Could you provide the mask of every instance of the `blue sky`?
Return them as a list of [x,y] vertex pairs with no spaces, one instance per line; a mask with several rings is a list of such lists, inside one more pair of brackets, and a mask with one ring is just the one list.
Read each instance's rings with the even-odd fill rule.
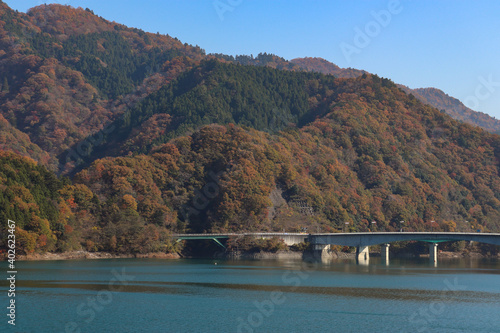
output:
[[[475,110],[485,112],[500,120],[500,1],[425,0],[419,1],[375,0],[371,1],[267,0],[93,0],[59,0],[54,2],[78,7],[89,8],[104,18],[155,33],[168,34],[190,44],[199,45],[208,53],[243,54],[273,53],[288,59],[307,56],[324,58],[342,67],[351,67],[366,70],[413,88],[426,87],[435,87],[460,100]],[[29,8],[50,1],[34,0],[2,0],[12,8],[25,12]]]

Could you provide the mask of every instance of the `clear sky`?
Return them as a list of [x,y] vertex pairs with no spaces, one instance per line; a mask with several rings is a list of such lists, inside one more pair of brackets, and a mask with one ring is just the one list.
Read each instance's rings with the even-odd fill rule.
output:
[[[366,70],[413,88],[435,87],[459,99],[474,110],[485,112],[500,120],[500,1],[428,0],[417,1],[377,0],[367,1],[341,0],[113,0],[60,0],[52,2],[91,9],[97,14],[107,19],[155,33],[168,34],[190,44],[198,45],[210,53],[240,54],[255,55],[261,52],[273,53],[288,59],[307,56],[324,58],[342,67],[351,67]],[[12,8],[22,11],[51,0],[3,0]]]

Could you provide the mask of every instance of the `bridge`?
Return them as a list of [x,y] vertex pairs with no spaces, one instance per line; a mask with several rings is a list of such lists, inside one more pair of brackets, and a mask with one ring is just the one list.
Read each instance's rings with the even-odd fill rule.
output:
[[183,240],[212,240],[225,249],[225,246],[218,240],[223,239],[227,239],[231,237],[251,237],[264,239],[268,239],[276,237],[282,239],[288,246],[308,241],[309,234],[303,233],[224,233],[220,234],[175,234],[171,236],[178,241]]
[[437,261],[437,253],[438,243],[450,241],[471,241],[496,245],[500,247],[500,233],[475,233],[453,232],[358,232],[356,233],[318,233],[314,234],[296,233],[237,233],[215,234],[175,234],[171,236],[178,241],[182,240],[209,239],[214,241],[224,248],[224,245],[218,240],[233,237],[242,237],[247,236],[266,239],[275,237],[283,239],[287,245],[292,245],[303,242],[309,242],[315,255],[321,257],[325,256],[332,245],[352,246],[356,248],[356,258],[359,260],[369,260],[369,246],[374,245],[381,245],[381,257],[388,262],[389,258],[389,248],[391,242],[404,241],[423,241],[429,243],[429,249],[430,259],[435,262]]
[[310,234],[308,240],[311,244],[314,251],[319,251],[321,256],[328,250],[330,245],[340,245],[356,247],[356,256],[358,260],[367,260],[369,257],[369,245],[381,245],[381,257],[388,262],[389,259],[389,248],[391,242],[404,241],[423,241],[429,243],[429,251],[430,259],[435,262],[437,261],[437,253],[438,243],[450,241],[472,241],[496,245],[500,246],[500,233],[474,233],[452,232],[362,232],[356,233]]

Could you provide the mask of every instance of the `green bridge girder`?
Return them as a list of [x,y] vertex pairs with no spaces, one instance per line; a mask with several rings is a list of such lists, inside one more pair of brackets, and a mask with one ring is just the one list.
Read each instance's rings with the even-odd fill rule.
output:
[[182,240],[213,240],[220,246],[225,248],[219,240],[234,237],[239,237],[250,236],[258,238],[265,238],[276,237],[288,240],[292,242],[300,242],[306,239],[313,245],[318,244],[332,244],[352,246],[366,246],[401,241],[416,240],[431,243],[435,243],[464,240],[491,244],[500,246],[500,233],[442,232],[367,232],[345,233],[312,233],[308,234],[302,233],[269,232],[265,233],[239,233],[209,234],[175,234],[171,236],[179,241]]
[[191,237],[187,236],[185,237],[181,237],[177,238],[176,242],[178,242],[182,240],[211,240],[213,241],[225,250],[227,248],[218,240],[221,239],[226,239],[230,237],[228,236],[222,235],[220,236],[197,236]]
[[177,240],[207,240],[222,239],[226,239],[230,237],[229,235],[225,235],[207,236],[178,236],[178,237],[174,235],[175,238],[177,238]]

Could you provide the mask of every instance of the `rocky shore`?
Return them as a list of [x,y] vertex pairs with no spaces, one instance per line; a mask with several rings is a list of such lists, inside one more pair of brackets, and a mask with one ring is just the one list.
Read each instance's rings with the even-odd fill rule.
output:
[[[223,252],[217,253],[212,257],[219,259],[246,259],[255,260],[278,259],[305,259],[313,257],[313,254],[309,252],[286,251],[270,252],[247,252],[235,251],[233,252]],[[487,255],[476,252],[456,252],[440,251],[437,258],[500,258],[500,254],[491,254]],[[327,253],[325,259],[353,259],[357,258],[355,253],[338,252],[334,251]],[[404,253],[400,254],[391,254],[391,258],[405,258],[428,257],[428,254],[417,255],[410,253]],[[370,253],[370,257],[379,257],[381,253]]]
[[[218,253],[213,257],[220,259],[249,259],[254,260],[277,259],[301,259],[308,258],[313,256],[311,252],[289,251],[267,252],[247,252],[235,251],[233,252],[224,252]],[[355,259],[355,253],[334,252],[328,252],[328,259]]]
[[[116,254],[105,252],[71,251],[60,253],[36,253],[25,255],[17,255],[15,260],[24,261],[64,260],[101,259],[128,258],[175,259],[179,259],[184,257],[177,253],[163,253],[159,252],[155,253],[137,254]],[[264,260],[291,259],[302,259],[312,257],[312,254],[308,252],[292,251],[264,252],[247,252],[236,251],[232,252],[218,252],[211,257],[218,259]],[[441,251],[437,254],[439,258],[500,258],[500,253],[496,254],[485,255],[477,252],[455,252]],[[328,259],[355,259],[355,253],[335,252],[336,251],[327,253]],[[403,258],[422,257],[429,256],[425,254],[418,255],[407,253],[396,255],[390,255],[394,258]],[[375,257],[380,255],[377,253],[370,253],[370,256]],[[5,254],[0,260],[7,260]],[[196,257],[187,257],[191,259]]]
[[[182,257],[176,253],[157,253],[135,254],[114,254],[106,252],[99,252],[77,251],[69,251],[71,252],[53,253],[36,253],[24,255],[17,255],[15,260],[22,261],[34,261],[57,260],[70,260],[93,259],[102,259],[125,258],[147,258],[170,259],[178,259]],[[6,261],[6,256],[1,259]]]

